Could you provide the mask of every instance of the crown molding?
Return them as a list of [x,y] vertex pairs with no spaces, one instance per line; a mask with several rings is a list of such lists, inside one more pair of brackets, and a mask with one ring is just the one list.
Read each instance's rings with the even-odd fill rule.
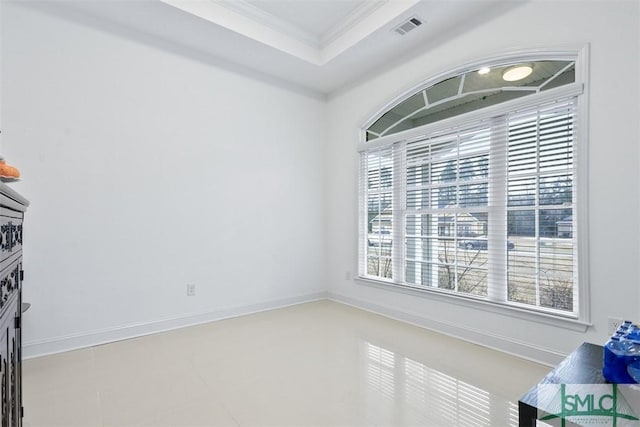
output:
[[360,4],[357,8],[352,11],[339,22],[326,32],[320,38],[320,43],[323,48],[329,45],[335,40],[348,32],[360,22],[390,1],[388,0],[378,0],[374,1],[368,1]]
[[347,15],[333,27],[320,37],[320,41],[321,47],[325,47],[349,31],[356,25],[390,1],[388,0],[376,0],[374,1],[369,1],[361,3],[359,6]]
[[317,37],[262,9],[244,0],[222,0],[215,2],[227,9],[240,14],[252,20],[295,39],[315,49],[321,50],[343,35],[347,33],[360,22],[365,19],[374,12],[390,1],[388,0],[373,0],[363,2],[326,32],[319,37]]
[[305,31],[281,19],[276,16],[257,7],[243,0],[223,0],[221,1],[216,1],[217,4],[236,13],[240,14],[251,20],[267,26],[273,30],[282,33],[287,36],[293,38],[306,45],[315,49],[321,49],[321,44],[320,39]]
[[[301,41],[301,35],[295,36],[290,36],[281,29],[277,29],[275,23],[267,24],[255,17],[251,17],[246,10],[259,9],[254,8],[243,0],[234,1],[228,0],[221,1],[207,0],[157,0],[163,3],[210,22],[216,25],[293,56],[298,59],[316,66],[322,65],[320,49],[306,42]],[[249,8],[242,11],[242,6],[233,7],[232,3],[244,3]],[[263,15],[269,15],[265,11]],[[282,20],[273,17],[278,21]]]

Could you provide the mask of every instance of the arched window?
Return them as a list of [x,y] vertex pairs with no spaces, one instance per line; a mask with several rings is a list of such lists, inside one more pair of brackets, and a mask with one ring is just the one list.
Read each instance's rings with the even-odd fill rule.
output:
[[462,297],[466,300],[512,307],[578,320],[586,320],[587,310],[580,245],[584,237],[579,226],[584,219],[583,199],[581,187],[584,160],[583,113],[586,54],[583,50],[572,52],[536,52],[502,57],[475,63],[431,79],[398,97],[364,125],[359,149],[361,153],[360,218],[360,277],[448,296]]

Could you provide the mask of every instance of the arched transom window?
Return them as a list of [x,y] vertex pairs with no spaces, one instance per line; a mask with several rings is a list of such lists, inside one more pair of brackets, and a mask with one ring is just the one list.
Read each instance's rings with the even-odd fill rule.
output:
[[587,318],[585,279],[581,249],[585,212],[582,186],[584,157],[584,110],[585,51],[512,56],[476,63],[429,80],[400,96],[365,124],[359,148],[361,158],[360,181],[360,278],[426,291],[425,295],[461,297],[468,303],[510,309],[515,307],[519,313],[538,313],[579,323]]
[[499,66],[484,67],[447,78],[418,91],[386,112],[366,129],[367,140],[389,135],[462,114],[575,82],[575,61],[565,60],[541,60],[530,62],[517,62]]

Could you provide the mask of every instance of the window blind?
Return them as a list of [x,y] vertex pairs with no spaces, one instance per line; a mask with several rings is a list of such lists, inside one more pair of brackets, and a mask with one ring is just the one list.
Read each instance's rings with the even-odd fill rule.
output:
[[574,151],[575,100],[540,107],[535,110],[509,116],[507,159],[507,234],[519,243],[518,250],[509,252],[508,261],[508,299],[515,302],[574,312],[574,300],[577,296],[574,228],[575,220]]
[[360,275],[397,284],[535,309],[577,313],[577,279],[574,144],[576,97],[527,106],[515,111],[473,121],[458,121],[457,125],[431,132],[411,141],[363,151],[361,155],[361,178]]

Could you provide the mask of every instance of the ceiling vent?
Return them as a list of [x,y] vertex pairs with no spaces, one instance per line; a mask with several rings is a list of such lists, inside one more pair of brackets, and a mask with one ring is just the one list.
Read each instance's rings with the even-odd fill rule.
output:
[[393,29],[394,32],[400,35],[404,35],[413,30],[419,26],[422,25],[422,21],[415,17],[413,17],[408,20],[402,23],[398,26]]

